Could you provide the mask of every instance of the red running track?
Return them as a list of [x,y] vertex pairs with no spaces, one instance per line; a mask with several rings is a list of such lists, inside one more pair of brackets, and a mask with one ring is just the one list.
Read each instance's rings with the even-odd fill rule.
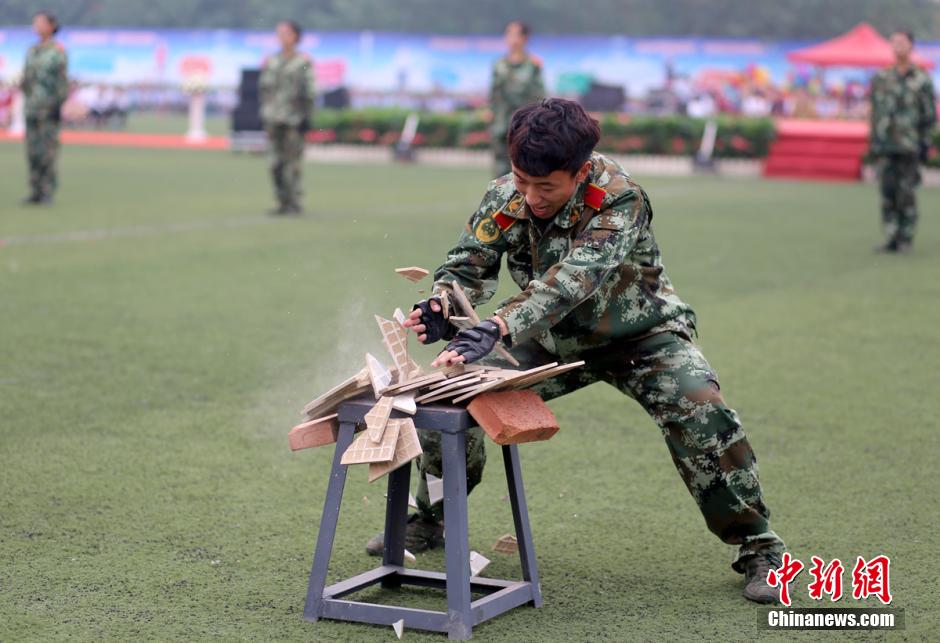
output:
[[[61,134],[61,142],[66,145],[85,145],[148,148],[179,149],[210,150],[226,150],[230,147],[228,137],[218,136],[211,136],[200,142],[187,141],[184,135],[138,133],[103,131],[73,130],[63,130]],[[11,142],[20,141],[23,136],[14,136],[5,131],[0,131],[0,141]]]

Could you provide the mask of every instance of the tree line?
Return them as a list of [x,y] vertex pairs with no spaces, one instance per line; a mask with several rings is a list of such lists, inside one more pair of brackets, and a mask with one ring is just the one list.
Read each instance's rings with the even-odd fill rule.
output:
[[[412,33],[500,33],[508,20],[523,19],[535,32],[557,34],[622,34],[626,36],[672,35],[676,36],[753,37],[771,39],[820,39],[840,34],[864,19],[885,34],[896,28],[911,28],[919,38],[936,38],[940,7],[935,0],[579,0],[301,0],[53,0],[46,0],[41,6],[55,13],[63,25],[93,27],[268,29],[281,19],[294,19],[307,29],[324,31],[359,30],[393,31]],[[0,5],[0,25],[27,25],[38,4],[33,0],[4,0]]]

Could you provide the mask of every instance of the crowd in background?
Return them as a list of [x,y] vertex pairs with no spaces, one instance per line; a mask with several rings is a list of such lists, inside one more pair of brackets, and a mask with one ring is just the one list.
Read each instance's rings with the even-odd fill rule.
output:
[[[866,79],[826,82],[818,76],[780,85],[748,82],[741,74],[730,73],[696,83],[683,78],[673,78],[666,87],[655,89],[642,97],[627,97],[622,110],[627,113],[665,115],[676,114],[705,118],[720,114],[731,114],[749,117],[784,117],[840,119],[865,119],[868,111],[868,85]],[[69,98],[63,109],[63,118],[69,125],[79,127],[118,129],[124,126],[129,112],[184,113],[189,103],[189,94],[180,87],[149,84],[118,86],[90,83],[74,83]],[[476,109],[486,105],[486,97],[456,95],[440,91],[422,94],[402,92],[357,92],[350,95],[350,107],[398,107],[433,112],[450,112]],[[213,114],[228,114],[238,102],[236,89],[213,88],[206,91],[208,111]],[[12,83],[0,81],[0,127],[7,127],[11,121],[14,90]]]

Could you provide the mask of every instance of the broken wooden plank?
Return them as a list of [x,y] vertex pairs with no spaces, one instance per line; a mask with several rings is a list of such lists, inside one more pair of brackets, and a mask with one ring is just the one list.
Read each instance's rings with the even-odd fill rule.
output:
[[336,442],[338,430],[338,417],[336,413],[327,416],[315,419],[298,425],[292,428],[289,434],[289,444],[292,451],[331,444]]
[[415,283],[419,282],[430,274],[428,270],[415,266],[411,266],[409,267],[398,268],[394,270],[398,274]]
[[341,464],[346,465],[368,463],[385,463],[391,461],[394,456],[399,435],[400,423],[390,421],[386,425],[381,442],[377,443],[370,440],[368,431],[360,433],[344,453],[341,459]]
[[369,438],[372,442],[377,443],[381,441],[389,418],[392,410],[393,398],[386,396],[382,396],[376,403],[364,416]]
[[[368,478],[370,483],[421,455],[423,451],[413,422],[411,418],[403,419],[391,419],[388,425],[397,424],[398,438],[393,456],[390,461],[370,464]],[[390,431],[388,426],[386,432]]]

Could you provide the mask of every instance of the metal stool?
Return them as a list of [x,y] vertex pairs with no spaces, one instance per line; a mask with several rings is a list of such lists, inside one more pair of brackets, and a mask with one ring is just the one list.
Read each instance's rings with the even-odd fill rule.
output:
[[[342,404],[338,411],[340,425],[329,483],[310,576],[304,614],[306,620],[314,622],[322,618],[361,622],[388,626],[403,618],[406,627],[448,633],[450,639],[466,640],[472,636],[472,627],[516,607],[529,603],[541,608],[542,600],[517,446],[503,446],[502,450],[523,575],[522,581],[470,577],[465,447],[466,431],[476,425],[469,413],[459,406],[421,405],[413,419],[417,430],[441,432],[443,463],[446,574],[404,568],[404,547],[410,485],[411,463],[390,472],[388,478],[383,565],[325,588],[325,584],[348,467],[341,464],[341,457],[354,438],[355,429],[375,402],[371,399],[353,399]],[[448,610],[444,612],[376,604],[343,599],[348,595],[378,583],[384,588],[414,585],[446,590]],[[471,592],[484,593],[484,597],[471,602]],[[392,417],[408,417],[395,411]]]

